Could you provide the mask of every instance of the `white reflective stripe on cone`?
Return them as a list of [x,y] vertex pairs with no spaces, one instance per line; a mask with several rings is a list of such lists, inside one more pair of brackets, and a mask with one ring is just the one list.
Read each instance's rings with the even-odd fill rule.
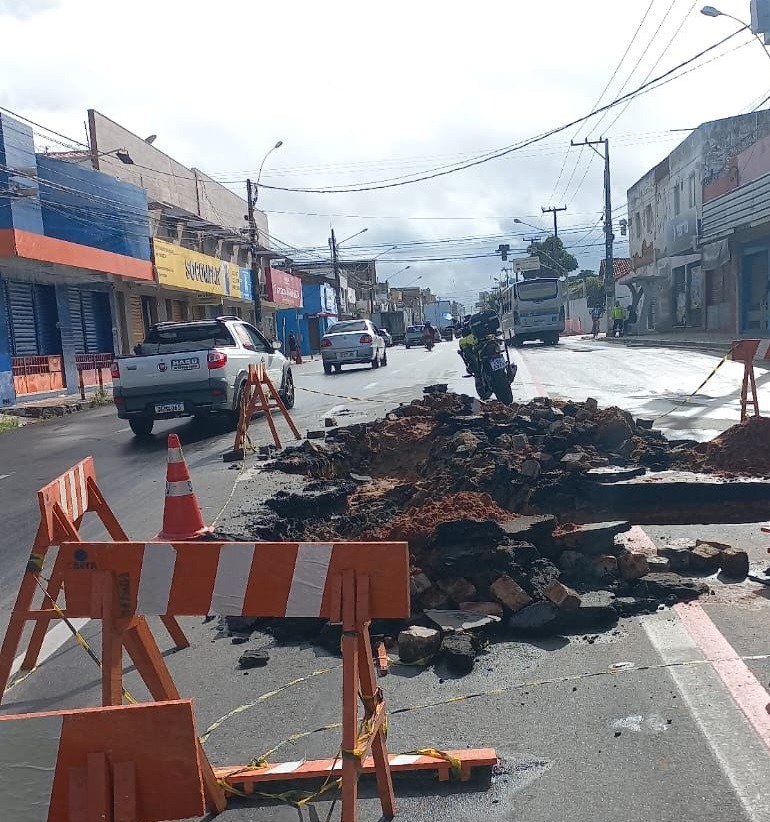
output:
[[192,494],[193,492],[192,484],[190,480],[183,480],[181,481],[166,482],[166,489],[165,493],[166,497],[177,497],[186,496]]
[[180,447],[169,447],[168,450],[168,458],[167,456],[168,463],[174,463],[183,462],[184,458]]
[[325,543],[301,543],[298,547],[297,556],[285,612],[285,617],[319,617],[333,545]]

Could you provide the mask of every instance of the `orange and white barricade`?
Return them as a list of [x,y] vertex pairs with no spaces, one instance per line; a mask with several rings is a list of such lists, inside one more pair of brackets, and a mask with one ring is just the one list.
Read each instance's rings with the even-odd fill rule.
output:
[[222,807],[205,800],[203,772],[191,701],[176,701],[162,703],[0,716],[0,795],[2,799],[2,818],[12,822],[156,822],[202,816],[207,809],[215,812]]
[[[40,519],[35,539],[0,651],[0,702],[7,686],[15,657],[19,649],[26,621],[36,623],[20,670],[30,670],[35,667],[50,620],[59,616],[49,608],[49,601],[56,601],[61,589],[63,568],[61,556],[56,557],[43,601],[44,612],[32,612],[32,606],[36,591],[42,586],[40,575],[49,549],[64,541],[80,541],[79,529],[86,513],[95,513],[112,539],[127,540],[127,536],[97,485],[93,457],[87,457],[38,491]],[[163,617],[163,621],[178,649],[188,647],[189,643],[174,617]]]
[[246,444],[249,439],[248,430],[252,417],[258,412],[264,413],[276,447],[281,448],[281,441],[272,414],[276,410],[280,411],[296,440],[301,439],[298,429],[271,380],[263,363],[250,365],[247,380],[244,386],[239,419],[232,451],[224,454],[223,461],[231,461],[244,458]]
[[741,391],[741,421],[747,419],[749,401],[754,409],[754,416],[760,416],[754,369],[754,363],[762,362],[770,368],[770,339],[745,339],[733,341],[730,354],[731,360],[744,363],[744,372]]
[[[102,618],[102,691],[104,704],[118,704],[122,697],[122,653],[125,646],[155,698],[178,699],[178,694],[152,636],[136,627],[141,616],[200,616],[212,614],[258,617],[319,617],[342,623],[343,687],[342,699],[343,721],[341,760],[287,764],[283,773],[274,766],[260,768],[239,766],[217,770],[218,779],[249,794],[256,783],[289,777],[304,778],[342,775],[342,822],[356,821],[358,776],[369,769],[375,772],[384,817],[391,817],[396,812],[390,766],[406,769],[430,767],[442,774],[447,768],[447,757],[424,752],[398,757],[388,757],[385,735],[386,710],[383,694],[377,684],[368,625],[373,618],[403,619],[409,616],[409,560],[407,543],[114,543],[72,543],[62,545],[67,617]],[[494,764],[494,750],[462,751],[459,769],[463,774],[473,766]],[[359,698],[364,708],[359,726]]]

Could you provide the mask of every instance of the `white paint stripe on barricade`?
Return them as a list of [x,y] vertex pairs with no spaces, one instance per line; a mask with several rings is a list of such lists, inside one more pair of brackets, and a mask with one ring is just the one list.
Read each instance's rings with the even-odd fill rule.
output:
[[285,762],[273,766],[269,766],[269,773],[274,774],[291,773],[295,771],[304,764],[304,760],[300,761]]
[[319,617],[333,545],[329,543],[299,543],[297,556],[285,612],[285,617]]
[[770,339],[764,339],[759,342],[757,350],[755,354],[755,359],[758,359],[762,360],[767,358],[768,351],[770,348]]
[[45,822],[48,818],[60,744],[63,722],[63,716],[39,716],[21,720],[9,720],[0,722],[0,795],[3,799],[3,818],[15,822]]
[[71,502],[71,513],[73,522],[77,520],[80,514],[78,502],[78,496],[77,487],[75,479],[75,470],[71,469],[67,474],[67,479],[68,477]]
[[141,573],[137,597],[137,614],[149,616],[162,615],[167,612],[177,556],[176,550],[169,544],[157,544],[153,543],[145,546]]
[[69,513],[70,509],[67,503],[67,496],[65,479],[65,475],[63,475],[58,478],[59,490],[60,503],[61,507],[65,512]]
[[81,514],[85,512],[88,508],[88,491],[87,489],[85,472],[82,464],[79,464],[76,469],[81,497]]
[[166,481],[166,489],[165,493],[166,497],[179,497],[186,496],[193,493],[192,485],[190,480],[183,480],[179,481]]
[[224,616],[231,615],[242,615],[247,586],[249,582],[255,547],[253,544],[228,543],[222,546],[219,559],[212,595],[210,613]]
[[409,765],[413,764],[422,758],[420,755],[399,754],[390,758],[390,766]]

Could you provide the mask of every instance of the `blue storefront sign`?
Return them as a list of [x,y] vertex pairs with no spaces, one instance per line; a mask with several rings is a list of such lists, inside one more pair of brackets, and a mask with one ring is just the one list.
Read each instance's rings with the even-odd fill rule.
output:
[[242,268],[240,270],[240,288],[241,298],[247,300],[253,300],[253,292],[251,278],[251,272],[250,268]]

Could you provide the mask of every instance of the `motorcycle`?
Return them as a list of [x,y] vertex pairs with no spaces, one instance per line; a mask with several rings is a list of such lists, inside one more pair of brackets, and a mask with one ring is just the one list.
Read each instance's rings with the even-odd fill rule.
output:
[[511,386],[516,376],[517,366],[510,362],[510,355],[505,345],[496,312],[486,311],[472,317],[470,321],[470,327],[475,339],[474,345],[461,350],[461,356],[474,377],[476,390],[480,399],[487,400],[494,394],[499,401],[509,405],[514,401]]
[[432,351],[435,343],[432,337],[430,338],[426,338],[424,342],[426,350],[431,351]]

